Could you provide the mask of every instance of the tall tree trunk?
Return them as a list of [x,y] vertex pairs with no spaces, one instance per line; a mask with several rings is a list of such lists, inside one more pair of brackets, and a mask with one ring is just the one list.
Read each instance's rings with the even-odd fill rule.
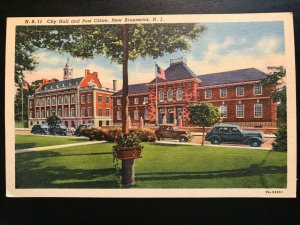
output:
[[128,72],[128,24],[124,24],[123,27],[123,86],[122,91],[123,89],[122,104],[122,133],[127,133],[129,132],[128,115]]

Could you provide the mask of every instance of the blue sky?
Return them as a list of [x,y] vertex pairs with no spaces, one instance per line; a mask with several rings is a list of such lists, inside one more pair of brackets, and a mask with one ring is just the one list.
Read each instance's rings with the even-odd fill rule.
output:
[[[133,62],[129,62],[129,84],[148,82],[154,78],[154,65],[156,61],[165,70],[169,65],[170,59],[181,57],[186,57],[188,66],[197,74],[204,74],[253,67],[260,69],[264,71],[267,66],[280,65],[285,65],[284,30],[283,22],[264,22],[220,23],[204,23],[207,29],[197,41],[192,42],[191,51],[179,51],[172,54],[167,54],[155,60],[149,57],[144,59],[139,58]],[[67,53],[61,54],[41,49],[36,52],[36,56],[39,58],[39,64],[34,72],[26,74],[26,79],[31,82],[37,79],[46,78],[54,78],[62,79],[63,75],[63,68],[69,56],[70,63],[74,69],[74,77],[78,77],[83,76],[85,68],[98,72],[100,80],[105,87],[112,87],[112,80],[117,78],[119,88],[121,87],[122,79],[122,66],[113,63],[101,56],[88,60],[73,58]]]

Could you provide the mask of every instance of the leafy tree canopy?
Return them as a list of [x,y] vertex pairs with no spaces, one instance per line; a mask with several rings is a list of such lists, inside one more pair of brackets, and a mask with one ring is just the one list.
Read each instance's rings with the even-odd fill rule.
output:
[[221,114],[219,111],[219,109],[212,104],[210,103],[201,103],[193,105],[189,106],[190,122],[193,124],[200,126],[211,126],[219,122],[221,118]]

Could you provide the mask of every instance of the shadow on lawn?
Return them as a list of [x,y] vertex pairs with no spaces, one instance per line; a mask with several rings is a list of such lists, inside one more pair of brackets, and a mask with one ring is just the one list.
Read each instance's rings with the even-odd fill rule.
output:
[[28,143],[16,143],[15,145],[15,149],[23,149],[32,148],[36,147],[36,143],[34,142],[30,142]]
[[[17,163],[18,167],[16,169],[16,188],[117,188],[119,187],[114,177],[114,168],[89,169],[69,169],[64,166],[56,167],[41,167],[40,161],[26,160],[26,156],[24,153],[24,158],[19,158]],[[49,157],[73,156],[88,155],[97,155],[102,153],[78,154],[62,155],[56,152],[36,152],[34,159]]]

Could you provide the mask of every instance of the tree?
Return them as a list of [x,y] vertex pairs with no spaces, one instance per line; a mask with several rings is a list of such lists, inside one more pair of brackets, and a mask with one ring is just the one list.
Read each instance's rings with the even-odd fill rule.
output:
[[102,55],[114,62],[122,65],[123,71],[123,78],[122,119],[123,123],[122,130],[123,133],[128,133],[128,61],[133,61],[139,57],[150,57],[157,58],[162,56],[166,53],[172,53],[178,50],[190,50],[190,41],[197,39],[206,28],[202,25],[188,23],[190,24],[134,24],[112,25],[64,26],[28,26],[20,28],[22,34],[32,33],[32,37],[26,36],[35,47],[47,49],[62,52],[69,52],[72,56],[85,59],[94,57],[98,55]]
[[219,109],[212,104],[210,103],[199,103],[197,104],[191,105],[189,108],[189,112],[190,122],[195,125],[202,126],[203,133],[202,140],[202,147],[204,144],[204,139],[205,127],[211,126],[219,122],[221,118],[221,114],[219,111]]
[[56,125],[60,123],[61,123],[61,119],[57,116],[53,114],[52,116],[51,114],[51,116],[47,118],[47,122],[50,127],[54,127],[54,133],[56,136]]
[[272,66],[274,67],[268,67],[272,72],[264,79],[260,82],[264,86],[276,86],[275,90],[271,93],[271,96],[274,101],[278,102],[277,111],[278,122],[279,126],[278,125],[278,130],[275,134],[276,138],[272,144],[272,149],[278,151],[286,151],[287,149],[287,123],[286,125],[287,119],[287,107],[286,102],[287,104],[286,93],[286,84],[284,80],[284,78],[286,75],[286,69],[282,66],[276,67]]

